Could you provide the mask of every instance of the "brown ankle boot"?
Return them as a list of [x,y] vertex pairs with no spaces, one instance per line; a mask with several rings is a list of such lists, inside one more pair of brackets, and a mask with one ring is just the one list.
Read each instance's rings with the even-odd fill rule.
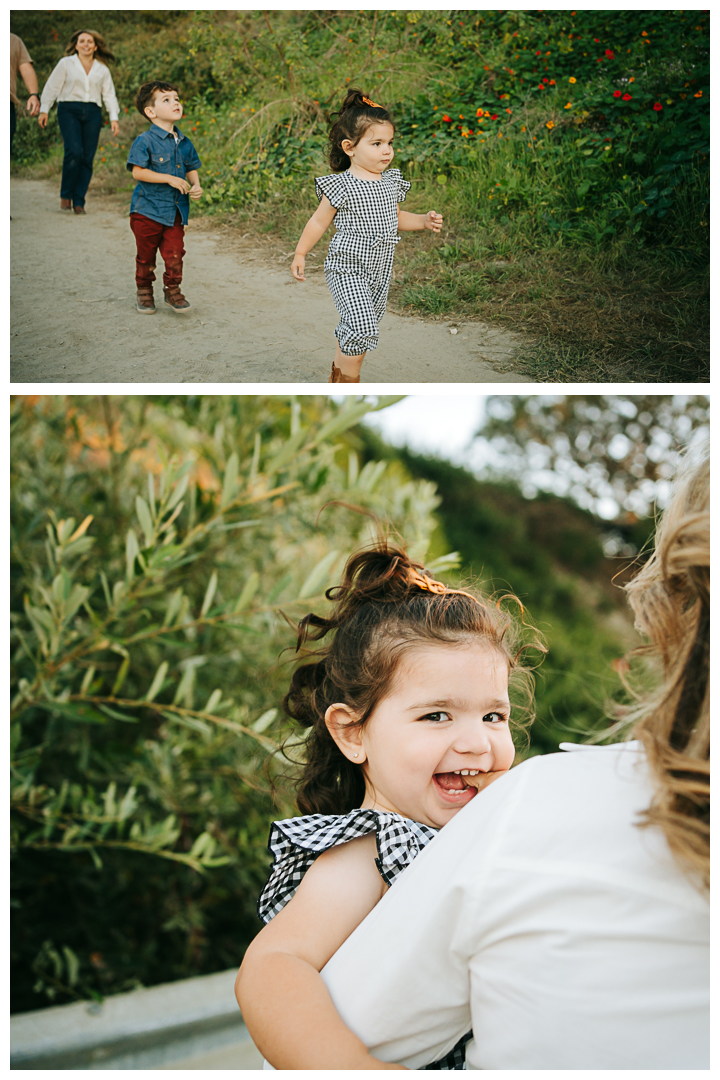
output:
[[340,368],[336,368],[333,361],[330,378],[328,380],[329,383],[360,383],[359,375],[355,378],[345,375]]
[[67,199],[61,198],[61,210],[72,210],[71,200]]
[[180,287],[176,286],[164,287],[164,301],[166,305],[172,308],[175,312],[182,313],[189,311],[192,308],[190,304],[181,292]]
[[137,301],[136,305],[137,309],[140,313],[155,313],[156,310],[154,300],[152,285],[137,288]]

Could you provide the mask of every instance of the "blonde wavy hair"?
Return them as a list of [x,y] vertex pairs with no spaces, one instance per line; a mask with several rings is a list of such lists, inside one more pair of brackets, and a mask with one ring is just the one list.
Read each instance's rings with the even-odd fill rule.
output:
[[710,514],[709,456],[706,447],[699,453],[688,453],[677,472],[672,498],[657,527],[654,553],[625,589],[635,615],[636,626],[650,641],[629,654],[658,658],[663,674],[654,692],[638,695],[626,718],[633,721],[632,735],[643,743],[656,783],[656,794],[641,823],[661,826],[673,854],[686,871],[694,871],[709,889],[710,792],[709,731]]

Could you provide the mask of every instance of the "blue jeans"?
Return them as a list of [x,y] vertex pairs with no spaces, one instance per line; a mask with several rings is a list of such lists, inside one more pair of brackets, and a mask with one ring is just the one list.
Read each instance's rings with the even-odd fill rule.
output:
[[84,206],[86,193],[92,176],[92,167],[102,125],[102,110],[97,104],[93,103],[59,101],[57,111],[58,121],[64,144],[64,154],[61,187],[61,198],[68,199],[76,206]]

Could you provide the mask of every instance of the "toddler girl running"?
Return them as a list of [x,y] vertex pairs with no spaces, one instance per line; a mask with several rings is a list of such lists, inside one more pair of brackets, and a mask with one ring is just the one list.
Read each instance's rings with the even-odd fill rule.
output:
[[[336,609],[326,618],[310,613],[299,624],[297,648],[332,634],[332,640],[295,671],[283,708],[308,732],[297,804],[304,816],[274,822],[269,838],[274,864],[257,906],[266,925],[247,950],[236,984],[238,1003],[256,1045],[275,1069],[400,1069],[373,1057],[337,1015],[319,972],[414,858],[453,816],[513,762],[514,748],[510,728],[509,678],[526,675],[510,615],[467,592],[450,589],[435,581],[401,549],[381,543],[350,558],[340,586],[327,592]],[[463,1035],[443,1060],[424,1067],[430,1069],[463,1069],[465,1045],[472,1033]]]
[[359,382],[360,367],[367,351],[377,348],[379,337],[379,322],[385,311],[398,232],[427,229],[439,233],[443,216],[432,211],[424,215],[399,211],[397,204],[404,201],[411,184],[403,179],[400,170],[388,168],[394,157],[393,143],[395,125],[388,111],[364,96],[360,90],[350,88],[329,133],[329,164],[335,174],[316,178],[316,192],[320,205],[306,226],[298,243],[291,269],[293,276],[300,281],[304,280],[305,258],[335,218],[336,229],[324,266],[326,279],[340,317],[335,333],[337,344],[329,382]]

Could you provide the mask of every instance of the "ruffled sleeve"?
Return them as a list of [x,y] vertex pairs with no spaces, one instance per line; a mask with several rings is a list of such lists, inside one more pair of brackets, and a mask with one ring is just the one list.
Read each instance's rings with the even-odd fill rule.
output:
[[383,175],[392,181],[396,189],[397,195],[397,203],[405,201],[406,196],[411,187],[411,182],[404,180],[400,169],[388,169]]
[[434,829],[396,814],[365,809],[356,809],[345,815],[310,815],[278,821],[272,824],[268,847],[274,857],[271,873],[258,901],[258,915],[265,922],[269,922],[293,897],[303,877],[317,857],[325,851],[370,833],[375,833],[378,856],[375,863],[381,876],[390,886],[436,833]]
[[315,184],[318,201],[320,202],[323,194],[327,197],[332,206],[338,211],[344,206],[346,197],[345,192],[345,183],[343,174],[332,174],[315,178]]

